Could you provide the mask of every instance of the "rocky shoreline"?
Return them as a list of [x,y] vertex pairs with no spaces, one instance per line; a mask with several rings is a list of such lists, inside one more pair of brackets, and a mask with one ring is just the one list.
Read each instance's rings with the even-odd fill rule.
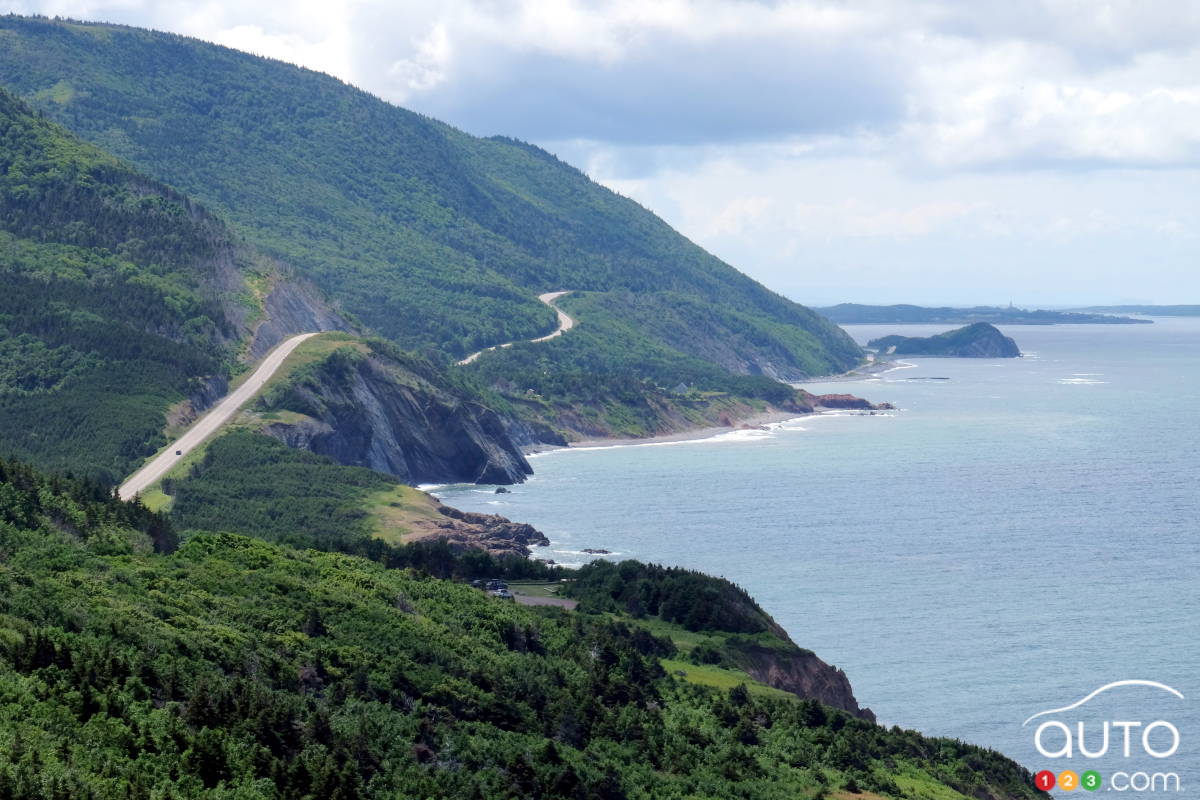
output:
[[445,539],[455,551],[469,548],[482,549],[494,557],[532,557],[531,546],[549,546],[550,541],[543,533],[527,523],[514,522],[499,515],[463,511],[443,504],[438,506],[439,519],[419,520],[412,523],[413,533],[408,541],[432,538]]

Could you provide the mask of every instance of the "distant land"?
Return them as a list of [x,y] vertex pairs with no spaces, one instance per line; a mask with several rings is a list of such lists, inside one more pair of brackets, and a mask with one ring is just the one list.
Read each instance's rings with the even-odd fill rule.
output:
[[1200,316],[1200,305],[1116,305],[1114,306],[1101,306],[1073,309],[1071,311],[1123,314],[1138,314],[1150,316]]
[[1078,311],[1029,310],[1011,307],[976,306],[971,308],[927,307],[904,304],[881,306],[844,303],[839,305],[813,309],[835,323],[844,324],[903,324],[907,323],[954,324],[968,324],[979,322],[1014,325],[1093,324],[1146,324],[1152,321],[1096,312],[1102,309]]
[[1018,358],[1021,353],[1015,341],[989,323],[975,323],[967,326],[928,337],[909,337],[894,335],[871,340],[867,346],[887,355],[912,355],[981,358]]

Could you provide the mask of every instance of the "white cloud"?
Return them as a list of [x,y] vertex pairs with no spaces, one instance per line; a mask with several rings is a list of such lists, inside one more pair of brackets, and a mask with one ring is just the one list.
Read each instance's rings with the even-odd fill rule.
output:
[[445,24],[435,23],[426,36],[416,42],[416,51],[412,57],[395,61],[389,68],[387,74],[392,83],[397,100],[402,101],[412,94],[431,90],[446,80],[453,55],[453,50]]
[[1177,299],[1183,286],[1200,295],[1200,233],[1200,4],[1170,0],[1028,0],[969,4],[951,0],[497,0],[341,0],[270,3],[223,0],[0,0],[0,10],[100,19],[171,30],[324,70],[381,96],[481,134],[504,133],[540,143],[663,215],[672,225],[750,273],[805,300],[868,299],[918,286],[944,300],[986,301],[1021,280],[1044,288],[1044,302],[1120,297],[1118,279],[1136,266],[1144,294]]

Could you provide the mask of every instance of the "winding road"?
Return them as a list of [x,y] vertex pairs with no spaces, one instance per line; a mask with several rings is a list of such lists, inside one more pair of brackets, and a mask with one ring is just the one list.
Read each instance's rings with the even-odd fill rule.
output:
[[[554,301],[571,291],[567,290],[541,294],[538,299],[555,310],[557,314],[559,325],[557,329],[548,335],[528,340],[533,343],[545,341],[558,337],[574,326],[575,320],[554,305]],[[457,362],[458,365],[466,365],[472,363],[484,353],[498,349],[511,347],[516,342],[508,342],[478,351]]]
[[[289,355],[303,342],[318,333],[306,333],[291,337],[280,344],[265,357],[249,378],[191,426],[185,433],[126,480],[118,489],[120,499],[128,500],[138,495],[157,482],[199,445],[233,417],[265,384],[277,371]],[[555,338],[574,326],[575,320],[554,305],[554,301],[566,294],[568,290],[546,293],[539,296],[539,300],[553,308],[558,316],[559,327],[548,335],[529,340],[539,342]],[[514,341],[477,351],[457,363],[461,365],[469,364],[486,352],[500,348],[511,347]]]
[[291,337],[280,344],[266,356],[249,378],[191,426],[184,434],[130,477],[118,490],[121,499],[128,500],[139,494],[159,480],[173,467],[239,411],[265,384],[275,373],[291,353],[304,341],[318,334],[307,333]]

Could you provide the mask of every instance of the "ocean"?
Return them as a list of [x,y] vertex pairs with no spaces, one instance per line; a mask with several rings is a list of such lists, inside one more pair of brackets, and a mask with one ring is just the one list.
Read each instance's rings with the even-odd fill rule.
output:
[[[1200,507],[1200,318],[1160,319],[1151,325],[1003,327],[1027,355],[1019,360],[905,358],[905,366],[866,381],[806,384],[813,393],[846,392],[897,405],[895,412],[827,414],[699,441],[554,451],[533,457],[534,478],[500,497],[481,487],[446,487],[438,492],[449,504],[532,523],[553,541],[542,557],[580,564],[584,548],[605,548],[618,557],[683,566],[726,577],[749,591],[798,643],[845,670],[861,703],[874,709],[881,722],[995,748],[1035,771],[1097,771],[1105,789],[1129,785],[1126,796],[1200,797],[1200,548],[1196,539]],[[1051,757],[1035,749],[1034,732],[1046,720],[1060,720],[1072,734],[1072,756]],[[889,333],[926,336],[948,326],[844,326],[858,342]],[[1111,725],[1108,753],[1092,760],[1078,752],[1078,726],[1083,723],[1088,751],[1098,751],[1105,722],[1141,722],[1141,727]],[[1022,722],[1040,711],[1066,706],[1109,684],[1130,679],[1156,683],[1113,687],[1076,709]],[[1178,775],[1181,791],[1136,791],[1156,775]],[[1042,748],[1052,755],[1067,743],[1062,726],[1043,731]],[[1179,733],[1178,751],[1161,759],[1174,740],[1170,725]],[[1124,756],[1123,731],[1130,731],[1130,755]]]

